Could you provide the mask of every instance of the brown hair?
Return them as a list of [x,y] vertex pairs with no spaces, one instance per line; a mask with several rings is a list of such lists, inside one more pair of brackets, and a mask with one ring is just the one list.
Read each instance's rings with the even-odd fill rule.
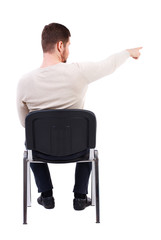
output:
[[42,37],[41,41],[42,47],[44,54],[45,52],[49,52],[51,53],[54,49],[56,43],[60,41],[62,41],[65,46],[69,39],[69,38],[71,35],[69,30],[63,25],[56,23],[50,23],[50,24],[45,26],[42,32]]

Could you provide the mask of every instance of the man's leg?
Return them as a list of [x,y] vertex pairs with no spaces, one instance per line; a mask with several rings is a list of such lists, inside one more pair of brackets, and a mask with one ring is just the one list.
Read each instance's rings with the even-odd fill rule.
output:
[[37,199],[38,203],[48,209],[51,209],[55,207],[55,201],[52,195],[52,190],[53,188],[52,183],[48,166],[46,163],[31,163],[31,168],[34,174],[35,179],[37,187],[38,187],[38,192],[41,192],[41,194],[39,198]]
[[82,210],[91,205],[91,199],[87,198],[88,190],[88,184],[91,171],[92,167],[92,163],[91,162],[87,163],[87,162],[85,163],[78,163],[76,164],[75,177],[75,184],[73,192],[75,197],[73,202],[73,206],[75,210]]
[[49,169],[47,164],[45,163],[30,163],[31,168],[33,172],[35,179],[38,190],[38,192],[46,192],[53,189],[53,187],[50,175]]
[[92,167],[92,163],[90,162],[88,162],[83,163],[78,163],[76,164],[75,175],[75,184],[73,192],[75,193],[84,194],[88,194],[88,184],[91,171]]

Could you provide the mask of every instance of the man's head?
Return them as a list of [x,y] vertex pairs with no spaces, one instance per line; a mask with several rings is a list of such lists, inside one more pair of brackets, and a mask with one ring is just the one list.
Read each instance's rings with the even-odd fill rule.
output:
[[70,37],[71,35],[69,30],[64,26],[60,24],[56,23],[52,23],[50,24],[45,26],[42,32],[42,40],[41,38],[42,48],[44,53],[50,53],[48,54],[56,53],[62,62],[66,62],[67,59],[69,54],[69,49],[68,49],[70,42]]

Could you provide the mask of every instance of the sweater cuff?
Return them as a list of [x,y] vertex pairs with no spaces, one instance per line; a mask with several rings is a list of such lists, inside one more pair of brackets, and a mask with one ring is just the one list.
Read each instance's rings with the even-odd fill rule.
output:
[[124,50],[125,53],[127,57],[130,57],[130,53],[126,50]]

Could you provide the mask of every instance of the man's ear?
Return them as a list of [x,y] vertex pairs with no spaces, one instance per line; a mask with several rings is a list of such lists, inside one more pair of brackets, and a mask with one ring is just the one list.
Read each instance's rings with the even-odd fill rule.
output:
[[63,50],[63,43],[64,42],[61,41],[57,42],[57,48],[59,52],[62,52]]

